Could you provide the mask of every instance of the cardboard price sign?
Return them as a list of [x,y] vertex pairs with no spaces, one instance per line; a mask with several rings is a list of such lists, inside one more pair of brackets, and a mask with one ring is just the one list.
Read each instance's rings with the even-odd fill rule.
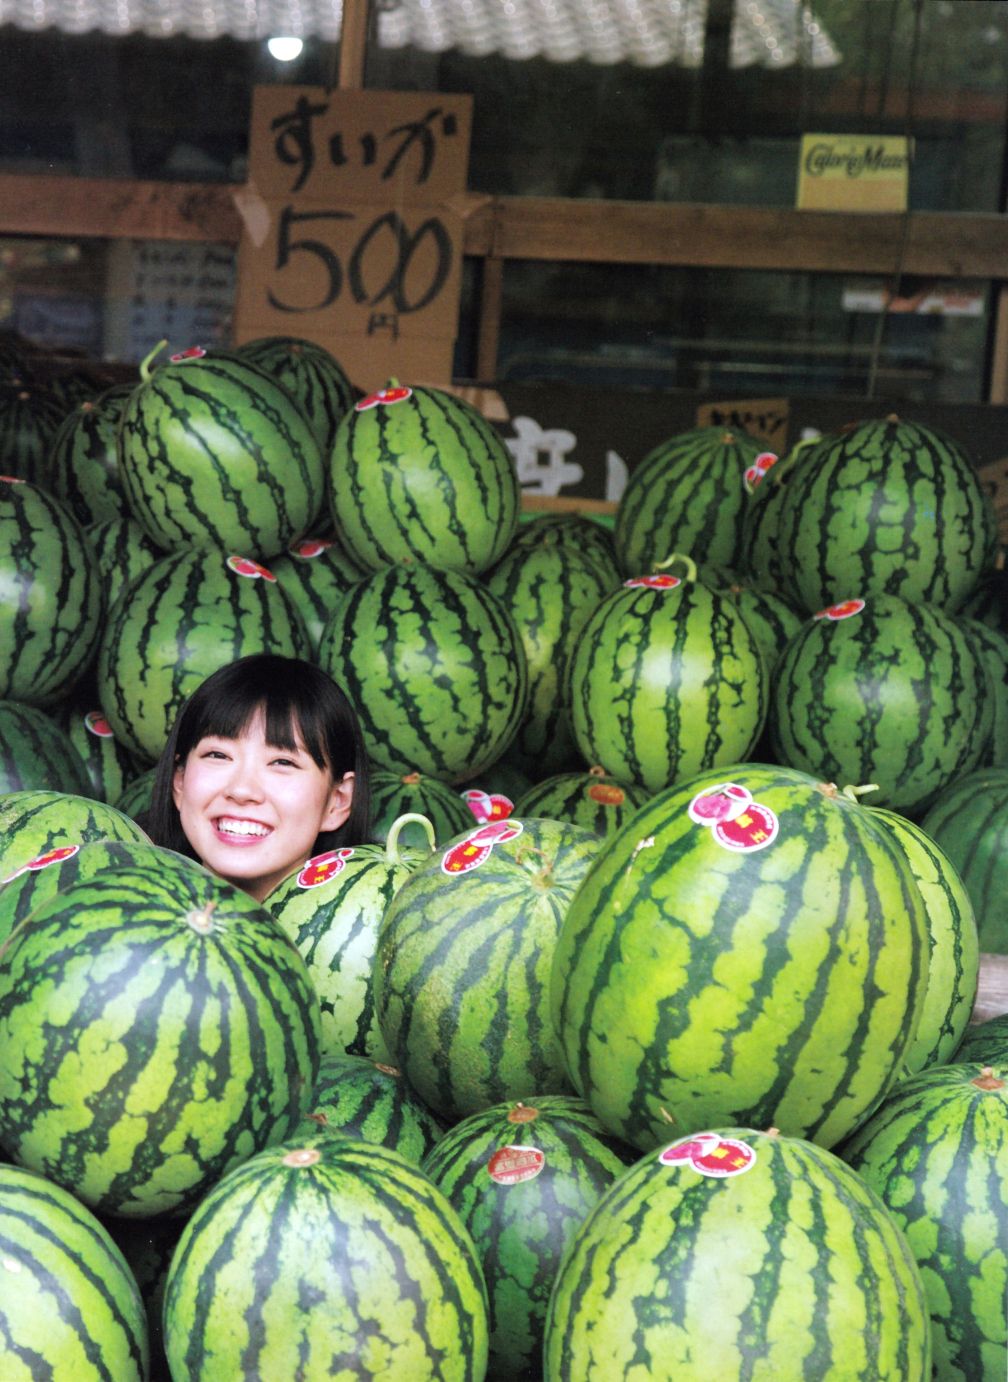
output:
[[314,88],[264,87],[254,92],[248,185],[238,199],[245,223],[239,254],[234,333],[236,343],[277,333],[318,341],[333,352],[358,386],[372,392],[393,376],[416,383],[449,383],[461,284],[463,222],[459,209],[465,187],[471,125],[472,97],[426,93],[330,92]]

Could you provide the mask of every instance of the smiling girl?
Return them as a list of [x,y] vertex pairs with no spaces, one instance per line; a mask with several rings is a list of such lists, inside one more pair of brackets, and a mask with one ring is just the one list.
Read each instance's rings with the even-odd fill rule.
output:
[[212,674],[183,705],[158,764],[146,828],[153,842],[199,859],[208,869],[262,901],[275,887],[316,853],[368,840],[369,798],[367,759],[356,714],[340,687],[316,665],[265,653],[244,657]]

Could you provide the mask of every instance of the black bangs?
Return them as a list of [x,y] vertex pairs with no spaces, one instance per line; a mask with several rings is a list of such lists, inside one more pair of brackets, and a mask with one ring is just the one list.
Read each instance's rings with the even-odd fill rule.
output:
[[240,737],[257,715],[264,712],[266,742],[273,747],[293,752],[298,746],[298,739],[318,766],[335,770],[337,765],[330,763],[326,731],[317,699],[299,694],[296,686],[266,688],[249,683],[226,688],[230,694],[196,706],[190,720],[185,726],[187,743],[175,746],[181,759],[203,738],[214,737],[233,739]]

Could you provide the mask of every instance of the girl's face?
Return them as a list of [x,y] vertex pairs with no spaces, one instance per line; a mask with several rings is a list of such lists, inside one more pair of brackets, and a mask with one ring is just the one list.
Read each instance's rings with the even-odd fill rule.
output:
[[305,748],[298,733],[294,750],[279,749],[265,742],[265,716],[259,710],[237,739],[206,737],[200,740],[174,772],[173,796],[184,833],[204,866],[260,901],[310,856],[318,834],[337,829],[349,815],[353,792],[353,772],[336,782],[328,768],[320,768]]

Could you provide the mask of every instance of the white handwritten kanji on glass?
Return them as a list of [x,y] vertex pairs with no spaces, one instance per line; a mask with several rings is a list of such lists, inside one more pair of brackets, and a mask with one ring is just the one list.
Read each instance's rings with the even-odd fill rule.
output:
[[544,429],[533,419],[518,415],[511,420],[516,436],[504,440],[514,460],[520,484],[526,492],[556,497],[563,487],[575,484],[582,480],[584,472],[581,465],[564,459],[576,447],[577,437],[567,429]]

